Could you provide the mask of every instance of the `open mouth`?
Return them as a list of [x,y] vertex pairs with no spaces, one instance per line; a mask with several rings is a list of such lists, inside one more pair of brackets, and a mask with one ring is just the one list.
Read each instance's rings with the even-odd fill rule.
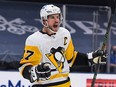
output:
[[59,26],[57,25],[53,25],[54,28],[57,28]]

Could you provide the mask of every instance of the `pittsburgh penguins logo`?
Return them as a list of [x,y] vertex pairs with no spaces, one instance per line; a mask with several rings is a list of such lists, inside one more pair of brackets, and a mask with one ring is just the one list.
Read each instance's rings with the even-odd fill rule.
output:
[[62,73],[63,66],[64,68],[64,64],[65,58],[64,59],[65,53],[65,51],[63,47],[58,47],[57,49],[53,48],[51,48],[50,53],[46,54],[46,55],[49,59],[54,65],[60,73],[61,71]]

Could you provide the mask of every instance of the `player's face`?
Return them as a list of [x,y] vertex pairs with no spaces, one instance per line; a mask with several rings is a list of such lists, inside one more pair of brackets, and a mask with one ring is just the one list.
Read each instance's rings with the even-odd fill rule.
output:
[[54,15],[49,15],[48,18],[48,20],[47,20],[49,28],[53,30],[51,31],[57,32],[59,28],[60,24],[60,15],[58,14],[52,14]]

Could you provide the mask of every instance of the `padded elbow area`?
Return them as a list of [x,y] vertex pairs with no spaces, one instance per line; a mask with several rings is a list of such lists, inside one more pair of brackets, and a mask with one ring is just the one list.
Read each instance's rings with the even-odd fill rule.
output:
[[30,70],[32,66],[30,65],[28,66],[26,66],[23,71],[22,73],[23,77],[29,80],[30,80],[30,74],[29,70]]
[[78,52],[76,56],[76,58],[73,64],[74,66],[77,65],[89,65],[88,58],[88,56],[86,54]]

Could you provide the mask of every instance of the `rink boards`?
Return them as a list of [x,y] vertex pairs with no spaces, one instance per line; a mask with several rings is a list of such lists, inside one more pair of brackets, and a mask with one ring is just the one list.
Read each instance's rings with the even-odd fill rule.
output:
[[[23,78],[22,77],[20,73],[18,72],[10,72],[0,71],[0,79],[1,77],[0,82],[0,87],[31,87],[31,83],[27,80]],[[93,76],[93,73],[71,73],[70,75],[72,87],[90,87]],[[95,87],[116,87],[116,75],[114,74],[98,74],[96,81]]]

